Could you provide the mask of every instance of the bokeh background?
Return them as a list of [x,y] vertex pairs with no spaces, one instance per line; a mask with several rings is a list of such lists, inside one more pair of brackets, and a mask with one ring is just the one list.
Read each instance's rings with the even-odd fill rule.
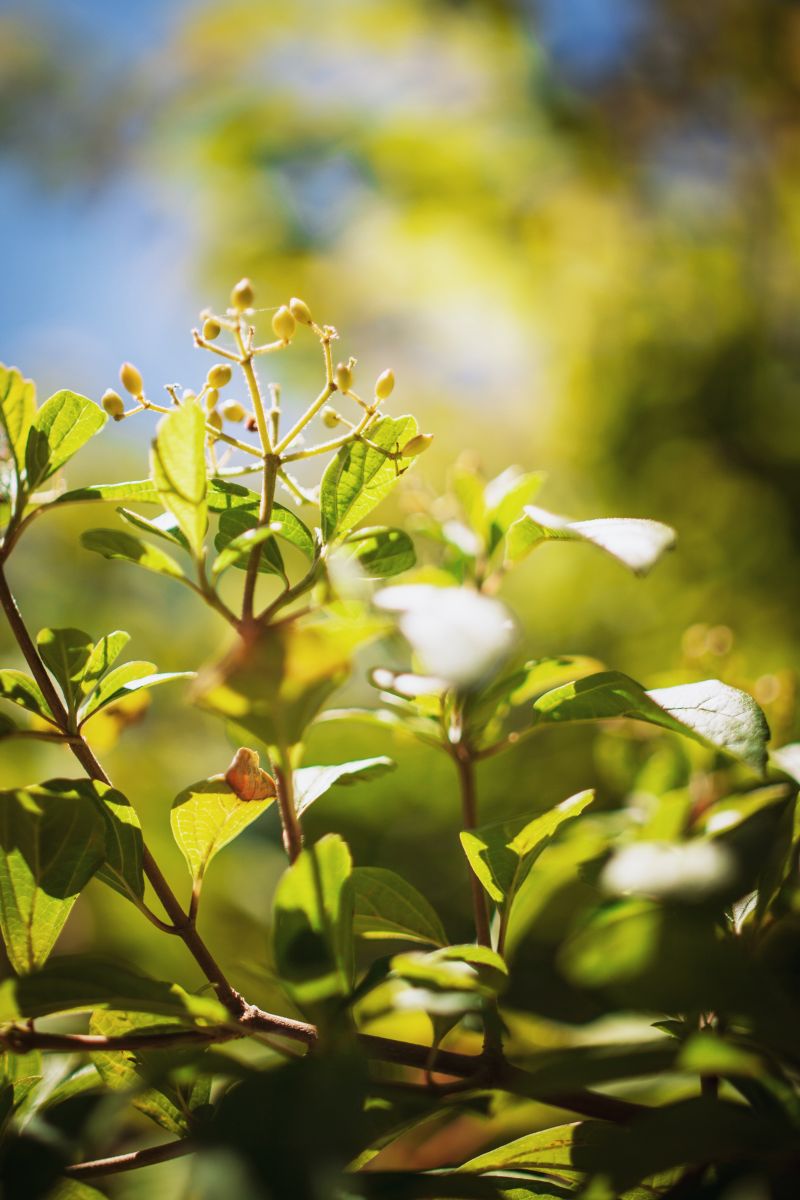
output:
[[[492,474],[512,463],[549,474],[542,505],[575,516],[653,516],[678,528],[679,549],[643,583],[583,547],[546,546],[524,565],[506,595],[522,620],[529,654],[590,653],[650,684],[713,675],[752,689],[768,709],[778,743],[797,736],[793,677],[800,631],[800,106],[800,5],[789,0],[380,0],[227,0],[226,4],[156,0],[114,5],[95,0],[6,0],[0,7],[0,358],[38,380],[41,396],[66,386],[98,399],[126,358],[140,366],[151,394],[170,381],[197,388],[208,365],[188,336],[201,307],[223,306],[232,282],[249,274],[265,308],[298,294],[337,329],[367,378],[391,364],[399,380],[391,411],[413,410],[437,440],[407,486],[445,487],[448,465],[467,451]],[[97,560],[76,547],[79,528],[109,521],[67,513],[35,528],[10,571],[31,624],[129,628],[133,654],[179,670],[211,657],[225,642],[225,630],[168,582]],[[455,845],[455,790],[448,763],[423,750],[320,728],[308,761],[332,761],[375,751],[398,755],[402,769],[363,790],[334,793],[315,808],[310,832],[335,827],[350,837],[357,858],[402,870],[440,906],[452,936],[465,936],[465,890]],[[151,841],[176,881],[184,868],[168,837],[168,804],[184,785],[224,767],[231,749],[221,730],[162,688],[148,713],[104,753],[113,776],[141,809]],[[204,904],[208,935],[226,966],[259,1000],[269,994],[255,967],[281,856],[273,814],[215,863]],[[485,817],[530,811],[596,782],[611,800],[622,785],[617,758],[594,734],[554,732],[492,766],[482,779]],[[99,944],[194,984],[191,963],[106,890],[93,886],[65,934],[64,949]],[[72,484],[143,476],[150,430],[145,421],[115,426],[72,467]],[[72,771],[58,751],[3,750],[0,779],[10,785]],[[289,409],[315,390],[319,363],[301,350],[276,371]]]

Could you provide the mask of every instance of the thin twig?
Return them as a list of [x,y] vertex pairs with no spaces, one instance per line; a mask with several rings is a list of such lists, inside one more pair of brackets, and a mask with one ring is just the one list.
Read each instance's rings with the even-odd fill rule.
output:
[[68,1177],[82,1179],[134,1170],[161,1163],[193,1153],[196,1149],[196,1144],[188,1139],[182,1140],[143,1149],[112,1157],[83,1162],[66,1168],[65,1173]]

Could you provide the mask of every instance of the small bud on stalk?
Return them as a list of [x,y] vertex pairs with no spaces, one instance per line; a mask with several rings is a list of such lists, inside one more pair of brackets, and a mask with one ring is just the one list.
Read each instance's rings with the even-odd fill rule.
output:
[[231,306],[238,311],[241,312],[252,307],[254,300],[254,290],[251,281],[247,278],[243,278],[234,287],[231,293]]
[[290,341],[296,330],[296,320],[289,308],[283,304],[275,313],[272,319],[272,327],[276,337],[286,342]]
[[133,397],[137,398],[143,394],[143,382],[141,374],[135,366],[129,362],[124,362],[120,369],[120,379],[123,386]]
[[349,364],[341,362],[335,367],[334,379],[338,389],[343,392],[349,391],[353,384],[353,373]]
[[222,407],[222,415],[224,419],[232,423],[239,423],[243,421],[246,415],[244,407],[237,400],[227,400]]
[[423,433],[415,436],[408,441],[402,448],[400,452],[402,457],[415,457],[426,451],[433,441],[433,435]]
[[205,394],[205,401],[206,409],[210,412],[214,410],[219,399],[219,392],[217,388],[213,387],[208,387]]
[[202,328],[202,336],[205,341],[214,341],[219,335],[221,331],[220,325],[214,319],[208,319],[204,321]]
[[116,421],[122,420],[124,413],[124,403],[121,397],[112,389],[108,389],[104,394],[101,401],[102,406],[106,413]]
[[323,423],[327,428],[332,429],[337,427],[341,420],[340,414],[336,410],[329,406],[325,406],[322,410],[321,415]]
[[231,367],[225,364],[217,364],[210,369],[207,376],[207,383],[209,387],[218,389],[223,388],[230,382],[232,375]]
[[217,431],[221,433],[223,425],[223,420],[221,415],[216,409],[207,415],[207,424]]
[[290,300],[289,309],[291,314],[295,319],[298,322],[309,326],[313,324],[313,319],[310,310],[303,300],[296,297]]
[[386,400],[394,390],[395,382],[394,372],[390,369],[386,369],[378,378],[375,385],[375,395],[378,400]]

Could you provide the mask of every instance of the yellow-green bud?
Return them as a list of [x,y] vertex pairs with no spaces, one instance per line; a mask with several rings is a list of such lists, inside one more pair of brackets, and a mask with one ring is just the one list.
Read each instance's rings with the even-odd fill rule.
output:
[[310,311],[305,302],[301,299],[295,297],[290,300],[289,307],[290,312],[297,322],[307,325],[313,324],[313,319]]
[[123,386],[132,396],[137,397],[141,396],[143,389],[143,382],[141,374],[135,366],[128,362],[124,362],[120,369],[120,379]]
[[209,387],[220,389],[225,387],[230,382],[232,375],[232,368],[226,364],[217,364],[210,369],[207,376],[207,383]]
[[224,419],[232,423],[239,423],[243,421],[246,415],[244,407],[237,400],[228,400],[222,407],[222,414]]
[[339,414],[331,406],[325,406],[322,410],[321,415],[323,423],[327,428],[333,429],[339,424],[341,419]]
[[219,392],[217,388],[209,387],[205,394],[205,401],[206,409],[210,412],[214,410],[219,399]]
[[190,389],[185,389],[182,394],[181,398],[182,402],[190,402],[196,400],[197,396],[196,392]]
[[223,421],[219,412],[215,410],[207,415],[207,424],[211,426],[216,430],[220,432],[222,431]]
[[206,319],[203,324],[202,331],[203,339],[207,341],[213,341],[220,335],[221,328],[217,321],[210,319]]
[[395,383],[394,372],[390,369],[386,369],[378,378],[375,385],[375,395],[378,400],[386,400],[391,394],[394,389]]
[[349,391],[353,383],[353,375],[352,370],[347,363],[340,362],[335,369],[334,378],[338,389],[343,392]]
[[103,408],[107,414],[117,421],[121,420],[124,414],[124,403],[121,397],[112,389],[108,389],[104,394],[101,402]]
[[231,306],[241,312],[242,311],[252,307],[254,300],[254,291],[251,281],[247,278],[243,278],[233,288],[231,294]]
[[290,310],[287,306],[283,305],[274,314],[272,320],[272,327],[276,337],[284,341],[290,341],[294,334],[296,329],[296,323],[295,318]]
[[415,457],[424,452],[431,444],[433,440],[433,435],[429,434],[418,434],[409,440],[402,448],[400,453],[402,457]]

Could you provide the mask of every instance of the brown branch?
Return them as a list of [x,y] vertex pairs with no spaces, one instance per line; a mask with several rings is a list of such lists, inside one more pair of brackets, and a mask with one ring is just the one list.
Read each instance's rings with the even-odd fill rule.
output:
[[[89,777],[106,785],[111,782],[87,742],[70,727],[69,715],[31,638],[7,581],[3,564],[0,562],[0,603],[20,649],[60,729],[69,736],[70,749]],[[145,874],[178,933],[208,979],[215,987],[221,1001],[236,1015],[240,1015],[245,1007],[244,1001],[232,987],[185,912],[147,847],[143,843],[143,866]]]
[[192,1141],[185,1139],[112,1157],[79,1163],[65,1169],[65,1174],[69,1177],[83,1179],[132,1170],[154,1165],[193,1153],[197,1147]]
[[294,797],[292,772],[290,766],[285,769],[273,760],[272,767],[275,780],[278,804],[283,832],[283,841],[290,863],[294,863],[303,848],[303,839],[302,830],[295,806]]

